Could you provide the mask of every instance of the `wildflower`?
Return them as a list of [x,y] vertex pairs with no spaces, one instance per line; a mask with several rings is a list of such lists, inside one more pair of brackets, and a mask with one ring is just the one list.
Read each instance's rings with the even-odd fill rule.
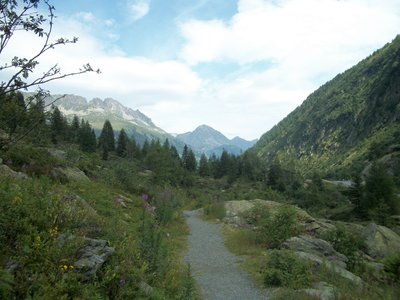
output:
[[59,230],[58,232],[58,228],[57,226],[53,228],[50,228],[49,232],[52,238],[55,239],[57,237]]
[[34,242],[33,244],[34,248],[40,248],[42,244],[42,243],[40,235],[37,235],[35,238]]

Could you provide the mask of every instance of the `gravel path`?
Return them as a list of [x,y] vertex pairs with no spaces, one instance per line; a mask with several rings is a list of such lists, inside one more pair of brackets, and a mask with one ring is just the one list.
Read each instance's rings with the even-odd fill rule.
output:
[[189,245],[189,250],[185,259],[191,266],[192,274],[201,289],[203,299],[210,300],[249,300],[268,299],[266,292],[256,287],[250,278],[250,276],[239,267],[239,258],[229,252],[224,243],[221,231],[222,224],[212,224],[205,222],[198,217],[198,211],[185,211],[184,214],[191,231],[188,241]]

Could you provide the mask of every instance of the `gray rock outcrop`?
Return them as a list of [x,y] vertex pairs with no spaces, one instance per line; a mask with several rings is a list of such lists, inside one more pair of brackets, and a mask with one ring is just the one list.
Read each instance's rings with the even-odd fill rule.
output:
[[283,243],[283,247],[291,250],[304,252],[316,255],[321,258],[326,260],[334,264],[339,268],[346,268],[346,263],[348,260],[346,256],[336,251],[330,243],[324,240],[309,236],[305,235],[290,238]]
[[28,177],[25,173],[19,172],[17,172],[5,165],[0,165],[0,176],[5,177],[10,177],[19,180],[27,179]]
[[335,292],[335,287],[325,282],[320,282],[313,284],[312,288],[301,290],[303,291],[314,299],[325,300],[332,300],[336,299]]
[[375,259],[382,259],[386,257],[394,254],[400,251],[400,236],[390,229],[386,227],[371,223],[362,231],[362,235],[365,240],[366,247],[366,251],[368,255]]
[[83,279],[87,280],[94,276],[99,269],[105,262],[112,253],[116,250],[112,247],[107,246],[107,241],[105,240],[93,239],[85,238],[86,246],[79,251],[79,259],[74,263],[74,267],[82,274]]

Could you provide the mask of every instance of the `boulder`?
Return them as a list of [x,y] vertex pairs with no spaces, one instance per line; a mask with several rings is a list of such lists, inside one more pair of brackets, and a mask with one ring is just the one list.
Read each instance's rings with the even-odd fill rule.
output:
[[339,275],[340,276],[349,280],[358,286],[362,287],[363,283],[363,282],[361,278],[341,267],[336,263],[328,260],[317,255],[301,251],[295,251],[295,253],[299,258],[310,261],[316,267],[324,266],[331,271]]
[[[90,180],[83,171],[75,167],[71,168],[72,167],[62,168],[61,167],[55,169],[57,173],[61,174],[64,177],[69,181],[88,181]],[[54,177],[58,177],[60,176],[56,176]]]
[[319,282],[313,284],[312,288],[301,290],[313,298],[321,300],[332,300],[336,299],[335,292],[335,287],[325,282]]
[[362,232],[362,235],[365,240],[366,248],[366,253],[370,256],[375,259],[382,259],[386,257],[394,254],[400,251],[400,236],[390,229],[386,227],[372,223],[365,227]]
[[290,238],[283,243],[283,247],[291,250],[304,252],[316,255],[336,265],[340,268],[346,268],[346,263],[348,260],[346,256],[336,251],[330,243],[324,240],[309,236],[305,235]]
[[10,177],[15,179],[20,180],[28,179],[28,177],[25,173],[19,172],[17,172],[5,165],[0,165],[0,177]]
[[314,219],[313,221],[306,223],[305,224],[305,230],[308,234],[315,235],[319,236],[324,234],[329,231],[335,230],[336,228],[334,224],[331,220],[323,219]]
[[79,259],[74,263],[74,267],[81,273],[84,280],[87,280],[93,277],[98,270],[105,262],[108,258],[115,250],[113,247],[109,247],[106,240],[93,239],[85,238],[86,246],[79,251]]
[[149,297],[153,292],[153,289],[150,285],[143,281],[142,280],[139,284],[139,289],[143,292],[145,296]]
[[[272,215],[276,213],[280,207],[284,204],[278,202],[267,200],[255,199],[253,200],[238,200],[228,201],[224,203],[226,215],[225,216],[224,221],[231,224],[238,225],[245,225],[246,221],[243,217],[246,213],[251,211],[253,208],[258,207],[265,209]],[[303,225],[307,223],[313,222],[314,220],[307,212],[295,206],[291,206],[296,210],[296,216],[300,224]]]

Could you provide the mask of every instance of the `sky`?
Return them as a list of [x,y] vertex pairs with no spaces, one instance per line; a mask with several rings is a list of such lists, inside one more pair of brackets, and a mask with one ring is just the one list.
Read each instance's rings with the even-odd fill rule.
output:
[[[79,37],[78,43],[56,48],[42,57],[36,72],[40,72],[57,63],[63,72],[75,71],[88,61],[93,67],[101,69],[101,74],[85,74],[64,79],[42,86],[55,94],[73,94],[83,96],[89,99],[110,97],[133,109],[138,109],[152,119],[155,124],[170,133],[180,133],[192,131],[199,125],[206,124],[220,131],[230,138],[239,136],[248,140],[258,138],[270,129],[303,102],[309,94],[339,73],[344,71],[394,39],[400,32],[400,0],[148,0],[53,0],[56,16],[52,37]],[[17,32],[0,58],[0,63],[15,55],[26,57],[33,54],[43,41],[24,32]]]

